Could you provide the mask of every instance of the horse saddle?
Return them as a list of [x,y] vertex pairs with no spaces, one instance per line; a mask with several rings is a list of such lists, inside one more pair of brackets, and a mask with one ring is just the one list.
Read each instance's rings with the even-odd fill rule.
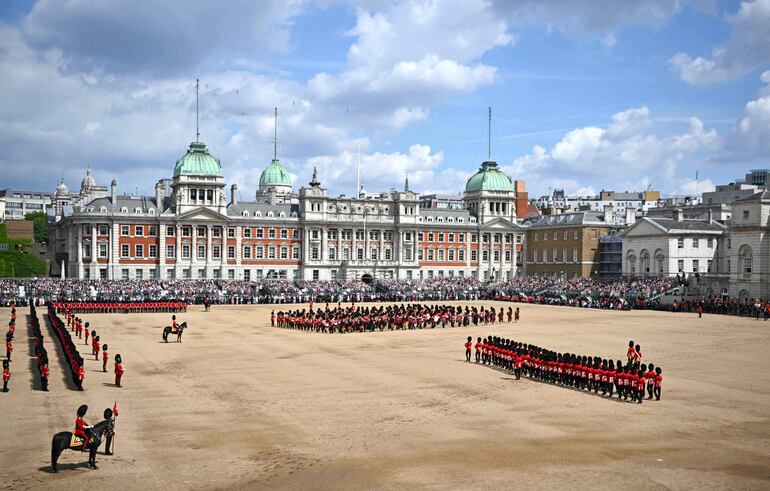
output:
[[70,446],[72,449],[81,447],[85,443],[85,439],[81,436],[73,434],[71,439]]

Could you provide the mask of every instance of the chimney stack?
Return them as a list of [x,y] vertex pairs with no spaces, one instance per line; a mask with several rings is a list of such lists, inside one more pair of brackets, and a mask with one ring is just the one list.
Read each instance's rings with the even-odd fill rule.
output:
[[636,217],[636,209],[632,207],[627,207],[626,210],[626,225],[629,226],[635,223]]
[[117,203],[117,181],[113,179],[111,183],[111,201],[112,205],[116,205]]
[[237,200],[238,188],[237,184],[232,184],[231,187],[231,202],[234,206],[235,205],[237,204]]
[[711,224],[712,224],[714,220],[713,215],[713,210],[714,209],[710,208],[708,210],[708,223]]
[[604,205],[603,209],[604,213],[604,220],[605,224],[609,224],[613,223],[613,213],[614,209],[612,205]]
[[674,217],[677,222],[681,222],[684,220],[684,216],[682,208],[676,208],[675,212],[674,213]]
[[159,181],[157,181],[155,187],[156,206],[159,212],[163,211],[163,184]]

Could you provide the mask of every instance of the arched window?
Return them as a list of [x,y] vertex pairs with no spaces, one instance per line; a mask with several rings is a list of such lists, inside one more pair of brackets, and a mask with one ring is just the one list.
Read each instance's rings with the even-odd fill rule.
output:
[[274,216],[273,212],[271,211],[270,210],[267,214],[268,219],[269,218],[273,218]]
[[740,248],[739,253],[739,261],[741,272],[744,277],[750,277],[753,269],[753,258],[752,249],[747,245],[745,245]]
[[101,207],[100,208],[100,212],[103,213],[107,212],[107,208],[103,206]]
[[256,217],[260,217],[262,216],[261,211],[257,210],[254,215]]
[[121,209],[121,213],[128,213],[128,211],[127,207],[122,207]]
[[285,218],[286,216],[285,212],[280,212],[279,215],[280,218]]
[[627,261],[626,259],[627,267],[627,273],[630,275],[635,275],[637,271],[636,268],[636,255],[634,251],[630,250],[627,255]]
[[665,256],[662,250],[658,249],[655,253],[655,272],[659,275],[664,274],[665,268]]
[[140,207],[136,207],[135,209],[135,213],[140,214],[142,213],[142,209]]
[[292,211],[294,212],[291,212],[291,218],[297,218],[297,216],[298,216],[296,212]]
[[642,250],[640,254],[640,272],[642,275],[646,275],[650,274],[650,258],[648,250]]
[[249,215],[248,211],[243,210],[245,211],[242,212],[242,216],[246,217],[250,216]]

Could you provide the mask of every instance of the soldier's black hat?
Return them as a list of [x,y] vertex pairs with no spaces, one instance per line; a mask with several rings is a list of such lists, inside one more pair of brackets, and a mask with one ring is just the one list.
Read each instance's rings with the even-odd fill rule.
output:
[[13,336],[10,332],[7,332],[6,335],[6,340],[8,341],[12,340]]
[[116,354],[115,358],[115,362],[117,363],[121,363],[122,361],[121,355],[120,354]]
[[108,345],[106,343],[104,344],[103,345],[102,350],[105,351],[109,350],[108,349]]
[[89,321],[88,323],[87,321],[85,324],[85,327],[89,327],[90,325]]
[[7,369],[9,366],[9,361],[7,359],[3,359],[2,364],[4,369]]
[[107,407],[104,411],[104,419],[107,420],[112,419],[113,415],[113,413],[112,409],[108,408]]
[[100,338],[99,336],[95,336],[95,338],[94,338],[97,343],[100,339]]
[[96,331],[94,330],[92,331],[91,332],[92,338],[95,338],[96,336]]
[[77,416],[80,417],[86,416],[85,415],[88,409],[88,406],[86,405],[82,405],[78,408],[77,412]]

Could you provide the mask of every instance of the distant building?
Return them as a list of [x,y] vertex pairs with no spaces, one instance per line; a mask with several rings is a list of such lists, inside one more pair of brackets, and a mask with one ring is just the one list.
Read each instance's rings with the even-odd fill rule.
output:
[[679,209],[683,212],[683,216],[685,220],[707,220],[712,219],[724,224],[728,223],[732,217],[732,205],[720,203],[714,204],[701,203],[687,206],[662,206],[650,209],[646,215],[650,217],[674,218]]
[[600,237],[598,254],[599,256],[599,276],[605,278],[615,278],[622,275],[622,265],[623,261],[622,246],[622,239],[617,235],[612,234]]
[[52,193],[36,191],[29,191],[13,189],[8,189],[0,190],[0,197],[4,202],[4,208],[3,216],[5,220],[23,220],[28,213],[45,212],[51,204]]
[[703,274],[717,271],[719,242],[726,230],[726,226],[712,220],[685,220],[682,210],[678,210],[673,218],[653,217],[644,217],[621,233],[623,245],[623,274],[634,276],[651,276],[662,275],[673,276],[679,274]]
[[107,197],[108,192],[106,186],[101,186],[97,185],[89,167],[86,172],[86,174],[81,181],[80,191],[77,193],[70,192],[63,179],[59,183],[53,196],[52,204],[55,215],[60,217],[63,213],[65,207],[80,206],[90,202],[95,199]]
[[606,205],[611,205],[617,222],[622,222],[627,216],[626,209],[631,208],[644,214],[658,206],[660,202],[660,192],[651,190],[639,192],[619,192],[603,190],[597,195],[589,196],[566,196],[561,188],[553,191],[552,196],[543,196],[534,201],[543,214],[553,215],[572,212],[585,211],[603,212]]
[[558,215],[545,215],[529,223],[526,236],[526,274],[536,275],[578,277],[587,277],[599,274],[599,255],[600,239],[617,231],[621,224],[615,221],[612,209],[609,206],[605,212],[585,211],[566,213]]

